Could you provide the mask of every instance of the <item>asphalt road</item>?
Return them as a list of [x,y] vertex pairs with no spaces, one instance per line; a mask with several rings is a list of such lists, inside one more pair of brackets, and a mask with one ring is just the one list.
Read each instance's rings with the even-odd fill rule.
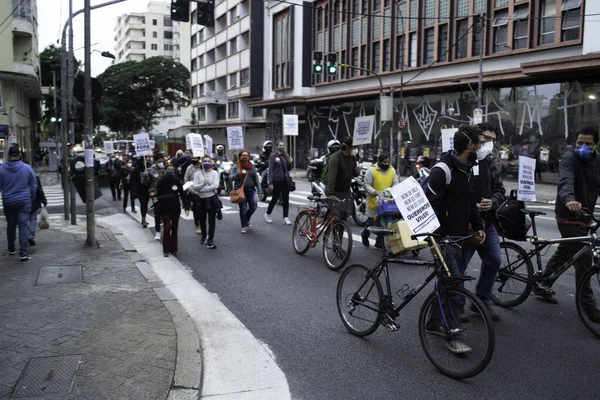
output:
[[[595,399],[600,398],[598,358],[600,341],[589,333],[577,316],[574,300],[575,287],[573,269],[563,275],[555,285],[559,305],[551,305],[532,297],[516,308],[499,310],[502,320],[496,323],[496,349],[491,363],[479,376],[466,381],[455,381],[439,373],[427,360],[419,342],[416,322],[419,310],[429,288],[408,305],[398,319],[402,329],[392,334],[381,327],[366,339],[354,337],[343,326],[336,308],[335,290],[340,273],[331,271],[325,267],[320,246],[301,256],[294,254],[291,242],[292,226],[283,226],[280,206],[273,212],[273,225],[266,224],[263,217],[266,208],[259,208],[252,221],[254,228],[246,235],[241,235],[237,207],[226,210],[224,219],[218,223],[215,240],[218,249],[212,251],[200,244],[200,236],[194,233],[192,220],[181,220],[179,260],[191,269],[195,278],[220,299],[272,353],[287,377],[293,399],[371,399],[394,398],[421,399],[491,399]],[[397,265],[391,267],[392,285],[397,291],[404,282],[412,286],[421,282],[428,273],[422,267]],[[350,262],[370,266],[377,260],[378,253],[355,241]],[[537,220],[540,237],[551,238],[558,237],[551,206],[540,206],[549,214]],[[108,190],[104,187],[105,196],[97,201],[98,214],[116,212]],[[310,189],[307,182],[299,181],[293,202],[308,203],[300,197]],[[475,257],[470,266],[471,274],[476,275],[479,263]],[[556,248],[551,248],[543,258],[544,265]],[[296,216],[296,205],[291,205],[290,219]],[[360,229],[351,223],[354,234]],[[77,213],[85,213],[80,204]],[[227,199],[223,198],[224,205],[229,206]]]

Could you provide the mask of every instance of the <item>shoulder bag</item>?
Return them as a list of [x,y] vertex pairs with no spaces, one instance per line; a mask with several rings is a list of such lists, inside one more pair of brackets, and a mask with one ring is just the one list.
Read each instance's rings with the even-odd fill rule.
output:
[[230,202],[236,204],[238,204],[245,200],[245,195],[244,190],[245,182],[248,176],[249,172],[247,172],[246,175],[243,180],[241,186],[237,189],[232,190],[230,193]]
[[282,165],[285,171],[286,175],[286,180],[289,192],[294,192],[296,189],[296,185],[289,173],[288,167],[287,166],[287,162],[288,164],[287,158],[284,157],[284,162],[282,162]]

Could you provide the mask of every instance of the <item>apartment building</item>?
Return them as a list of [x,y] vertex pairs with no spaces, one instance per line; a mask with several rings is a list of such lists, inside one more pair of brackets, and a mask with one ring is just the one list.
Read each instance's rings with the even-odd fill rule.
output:
[[266,137],[265,122],[265,115],[262,109],[254,109],[247,107],[250,101],[263,99],[263,85],[264,37],[269,36],[263,28],[264,12],[264,2],[260,0],[217,0],[215,7],[215,27],[205,27],[197,24],[196,4],[192,1],[191,22],[191,57],[192,105],[196,111],[198,123],[191,128],[201,133],[212,135],[215,144],[227,144],[226,131],[227,126],[243,126],[245,130],[245,147],[252,152],[259,152]]
[[26,158],[30,161],[33,148],[37,144],[38,132],[37,123],[41,116],[40,101],[42,97],[40,82],[40,68],[38,46],[38,33],[37,4],[36,0],[14,0],[0,2],[0,15],[3,21],[0,25],[0,84],[0,162],[6,161],[8,147],[17,143],[26,154]]
[[[574,132],[585,122],[600,122],[600,42],[596,39],[600,33],[600,1],[590,0],[319,0],[312,2],[292,1],[297,4],[269,2],[265,9],[264,30],[274,34],[265,36],[264,100],[251,102],[249,107],[266,109],[269,120],[281,119],[281,112],[300,114],[301,126],[298,160],[324,152],[326,141],[352,134],[355,117],[362,115],[376,115],[375,142],[366,148],[366,154],[372,155],[383,149],[392,151],[400,159],[415,159],[419,154],[435,159],[441,152],[441,129],[474,122],[474,109],[481,107],[484,120],[494,124],[503,134],[503,141],[513,153],[524,154],[533,142],[542,147],[544,170],[555,170],[560,156],[573,141]],[[358,68],[339,68],[335,75],[312,73],[312,51],[337,54],[338,60]],[[381,121],[380,97],[381,93],[393,96],[393,122]],[[477,93],[480,70],[483,82],[481,98]]]

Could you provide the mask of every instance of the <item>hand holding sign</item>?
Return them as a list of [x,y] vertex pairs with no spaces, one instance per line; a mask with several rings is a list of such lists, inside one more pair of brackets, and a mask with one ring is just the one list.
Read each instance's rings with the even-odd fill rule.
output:
[[152,154],[152,148],[150,144],[150,141],[148,133],[142,133],[133,135],[135,146],[136,156],[147,156]]
[[429,233],[433,232],[439,228],[440,224],[434,211],[423,191],[419,183],[412,177],[411,177],[394,186],[390,190],[399,210],[407,223],[413,234],[422,233]]

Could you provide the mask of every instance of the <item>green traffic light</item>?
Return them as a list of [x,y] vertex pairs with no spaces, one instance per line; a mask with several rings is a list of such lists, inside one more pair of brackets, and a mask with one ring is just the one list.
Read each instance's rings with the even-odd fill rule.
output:
[[330,67],[329,65],[328,72],[329,74],[333,74],[332,75],[337,73],[337,66],[333,65],[331,65]]
[[313,73],[322,73],[323,67],[321,64],[317,64],[313,65]]

